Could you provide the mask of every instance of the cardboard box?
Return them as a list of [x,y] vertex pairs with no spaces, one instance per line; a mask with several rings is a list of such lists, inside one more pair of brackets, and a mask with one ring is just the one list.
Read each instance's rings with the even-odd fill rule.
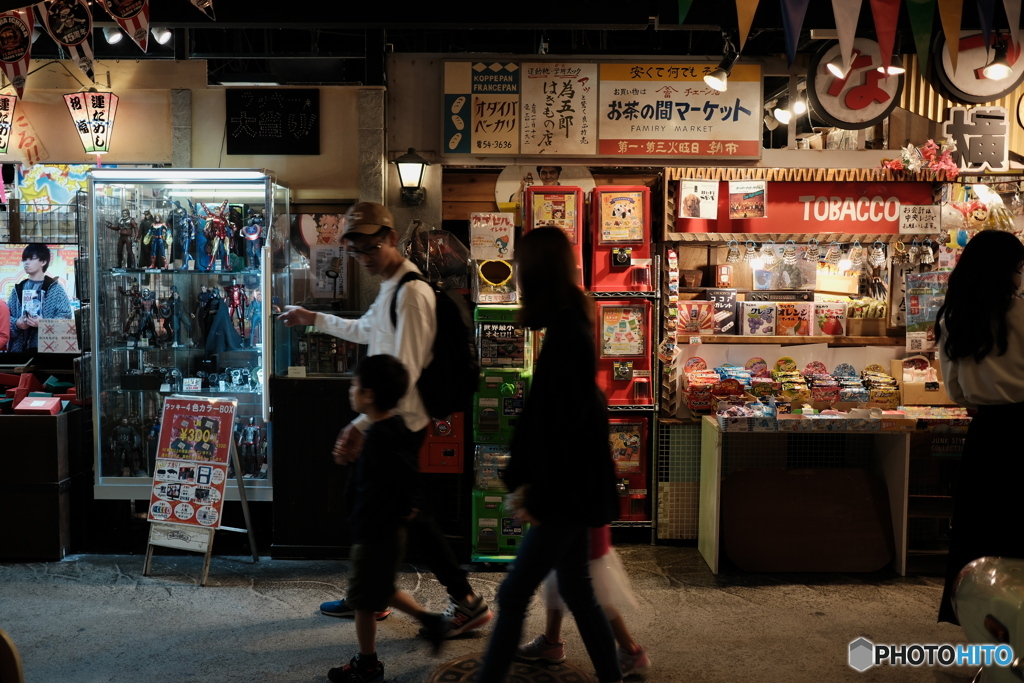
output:
[[713,326],[714,334],[736,334],[738,330],[738,314],[737,289],[709,289],[705,291],[705,296],[714,304],[714,313]]
[[62,410],[62,403],[60,398],[50,396],[46,397],[36,396],[30,396],[25,398],[19,403],[15,404],[14,414],[37,415],[57,415]]
[[822,302],[814,302],[812,333],[815,336],[845,336],[847,332],[847,304],[840,302]]
[[886,336],[887,332],[886,323],[884,318],[848,318],[846,322],[847,324],[847,336]]
[[810,302],[803,302],[781,301],[776,303],[777,314],[776,327],[776,334],[786,336],[807,336],[811,334],[814,304]]
[[709,301],[701,301],[691,300],[678,302],[678,317],[677,336],[682,336],[694,334],[714,334],[714,322],[715,305]]
[[742,317],[740,334],[745,335],[763,336],[776,334],[776,306],[774,302],[745,302],[741,304]]
[[892,359],[890,373],[899,383],[901,391],[901,405],[917,405],[950,406],[957,405],[949,396],[944,387],[939,361],[935,360],[929,361],[936,371],[939,381],[934,383],[924,382],[904,382],[902,359]]
[[815,290],[822,292],[844,294],[857,294],[859,291],[859,277],[830,274],[818,272],[816,280]]

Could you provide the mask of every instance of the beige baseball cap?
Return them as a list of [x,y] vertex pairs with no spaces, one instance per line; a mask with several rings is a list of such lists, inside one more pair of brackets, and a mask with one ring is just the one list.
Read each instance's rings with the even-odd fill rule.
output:
[[352,234],[362,234],[371,235],[376,233],[383,227],[394,228],[394,218],[391,212],[381,204],[373,202],[358,202],[346,212],[343,237]]

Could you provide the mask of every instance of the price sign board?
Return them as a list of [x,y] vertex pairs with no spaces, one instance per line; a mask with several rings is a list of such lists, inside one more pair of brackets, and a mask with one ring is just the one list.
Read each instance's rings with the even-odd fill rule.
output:
[[178,524],[217,530],[220,526],[231,452],[237,399],[197,397],[170,397],[165,399],[157,450],[148,516],[148,521]]

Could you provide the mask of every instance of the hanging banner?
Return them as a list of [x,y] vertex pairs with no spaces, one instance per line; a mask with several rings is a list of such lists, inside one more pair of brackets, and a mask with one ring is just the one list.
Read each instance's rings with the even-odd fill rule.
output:
[[564,154],[583,155],[596,153],[597,113],[595,109],[597,102],[597,64],[539,63],[523,63],[522,68],[522,121],[521,154]]
[[679,207],[678,218],[698,218],[712,220],[718,220],[718,202],[719,180],[712,181],[683,179],[679,181],[678,202]]
[[703,82],[703,77],[714,68],[713,64],[677,64],[618,63],[600,65],[600,101],[599,154],[615,156],[663,156],[723,159],[756,159],[760,157],[762,125],[761,71],[758,65],[735,65],[729,78],[727,92],[718,92]]
[[833,10],[843,64],[844,72],[849,70],[852,57],[853,47],[858,20],[863,0],[832,0]]
[[28,118],[24,113],[19,113],[14,119],[13,128],[14,146],[22,155],[24,165],[32,166],[42,161],[49,159],[49,154]]
[[443,117],[445,153],[483,155],[502,155],[519,154],[521,132],[520,101],[520,68],[517,63],[446,62],[444,73],[444,112]]
[[65,102],[72,117],[86,153],[101,154],[108,152],[119,98],[111,92],[78,92],[64,95]]
[[781,0],[782,12],[786,44],[787,62],[791,67],[795,59],[797,45],[808,6],[810,0]]
[[192,397],[187,399],[170,397],[165,399],[161,420],[148,516],[149,522],[164,522],[215,529],[221,525],[225,486],[228,476],[237,399]]
[[767,181],[759,180],[748,180],[744,181],[729,181],[728,197],[729,205],[729,218],[734,219],[765,218],[767,216],[766,209],[766,195]]
[[1021,5],[1020,0],[1004,0],[1004,9],[1008,19],[1008,23],[1013,39],[1013,45],[1020,45],[1020,27]]
[[922,67],[922,73],[928,73],[927,67],[929,62],[932,31],[934,20],[935,0],[907,0],[907,9],[912,29],[918,60]]
[[23,94],[30,60],[32,27],[34,22],[27,9],[18,9],[0,15],[0,65],[17,92],[17,98],[21,98]]
[[759,2],[759,0],[736,0],[736,9],[738,21],[739,35],[739,51],[742,53],[745,43],[748,37]]
[[993,26],[993,20],[995,0],[977,0],[977,5],[980,24],[986,47],[991,45],[990,38]]
[[470,257],[475,260],[498,259],[509,260],[513,258],[514,252],[515,215],[511,213],[483,212],[472,212],[470,216]]
[[149,32],[149,0],[97,0],[123,30],[127,33],[143,52],[147,52]]
[[0,154],[7,154],[14,118],[17,101],[16,97],[12,95],[0,95]]
[[35,5],[43,25],[54,41],[65,48],[75,63],[90,80],[94,81],[92,37],[92,15],[85,0],[46,0]]
[[960,35],[963,6],[962,0],[938,0],[938,7],[943,34],[948,48],[952,71],[955,75],[959,52],[959,44],[957,39]]
[[891,63],[897,28],[900,4],[900,0],[869,0],[875,25],[875,31],[878,41],[880,56],[881,66],[887,69]]
[[191,0],[192,4],[198,9],[208,16],[212,20],[216,20],[213,5],[213,0]]

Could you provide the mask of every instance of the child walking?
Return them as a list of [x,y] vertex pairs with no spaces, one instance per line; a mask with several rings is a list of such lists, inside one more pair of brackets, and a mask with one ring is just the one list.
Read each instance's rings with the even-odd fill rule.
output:
[[408,387],[408,373],[400,361],[390,355],[376,355],[365,358],[356,369],[349,393],[351,407],[371,420],[352,474],[348,504],[352,506],[350,521],[353,543],[351,554],[351,570],[346,601],[355,610],[355,624],[359,653],[346,665],[328,670],[328,679],[335,683],[380,683],[384,681],[384,666],[376,654],[376,615],[386,610],[389,604],[418,619],[429,634],[436,634],[444,624],[441,615],[425,611],[411,596],[395,587],[396,571],[404,556],[406,537],[404,521],[411,515],[418,471],[417,453],[410,448],[409,432],[402,419],[392,411]]
[[[632,674],[645,674],[651,667],[651,662],[643,647],[636,642],[627,628],[621,614],[614,605],[624,605],[637,606],[620,558],[611,545],[610,526],[591,528],[591,548],[590,573],[596,598],[606,615],[618,646],[618,657],[623,677]],[[561,624],[565,606],[559,595],[555,573],[551,572],[545,580],[544,596],[547,607],[545,631],[528,643],[517,648],[517,658],[527,661],[540,661],[553,664],[565,661],[564,644],[560,639]]]

